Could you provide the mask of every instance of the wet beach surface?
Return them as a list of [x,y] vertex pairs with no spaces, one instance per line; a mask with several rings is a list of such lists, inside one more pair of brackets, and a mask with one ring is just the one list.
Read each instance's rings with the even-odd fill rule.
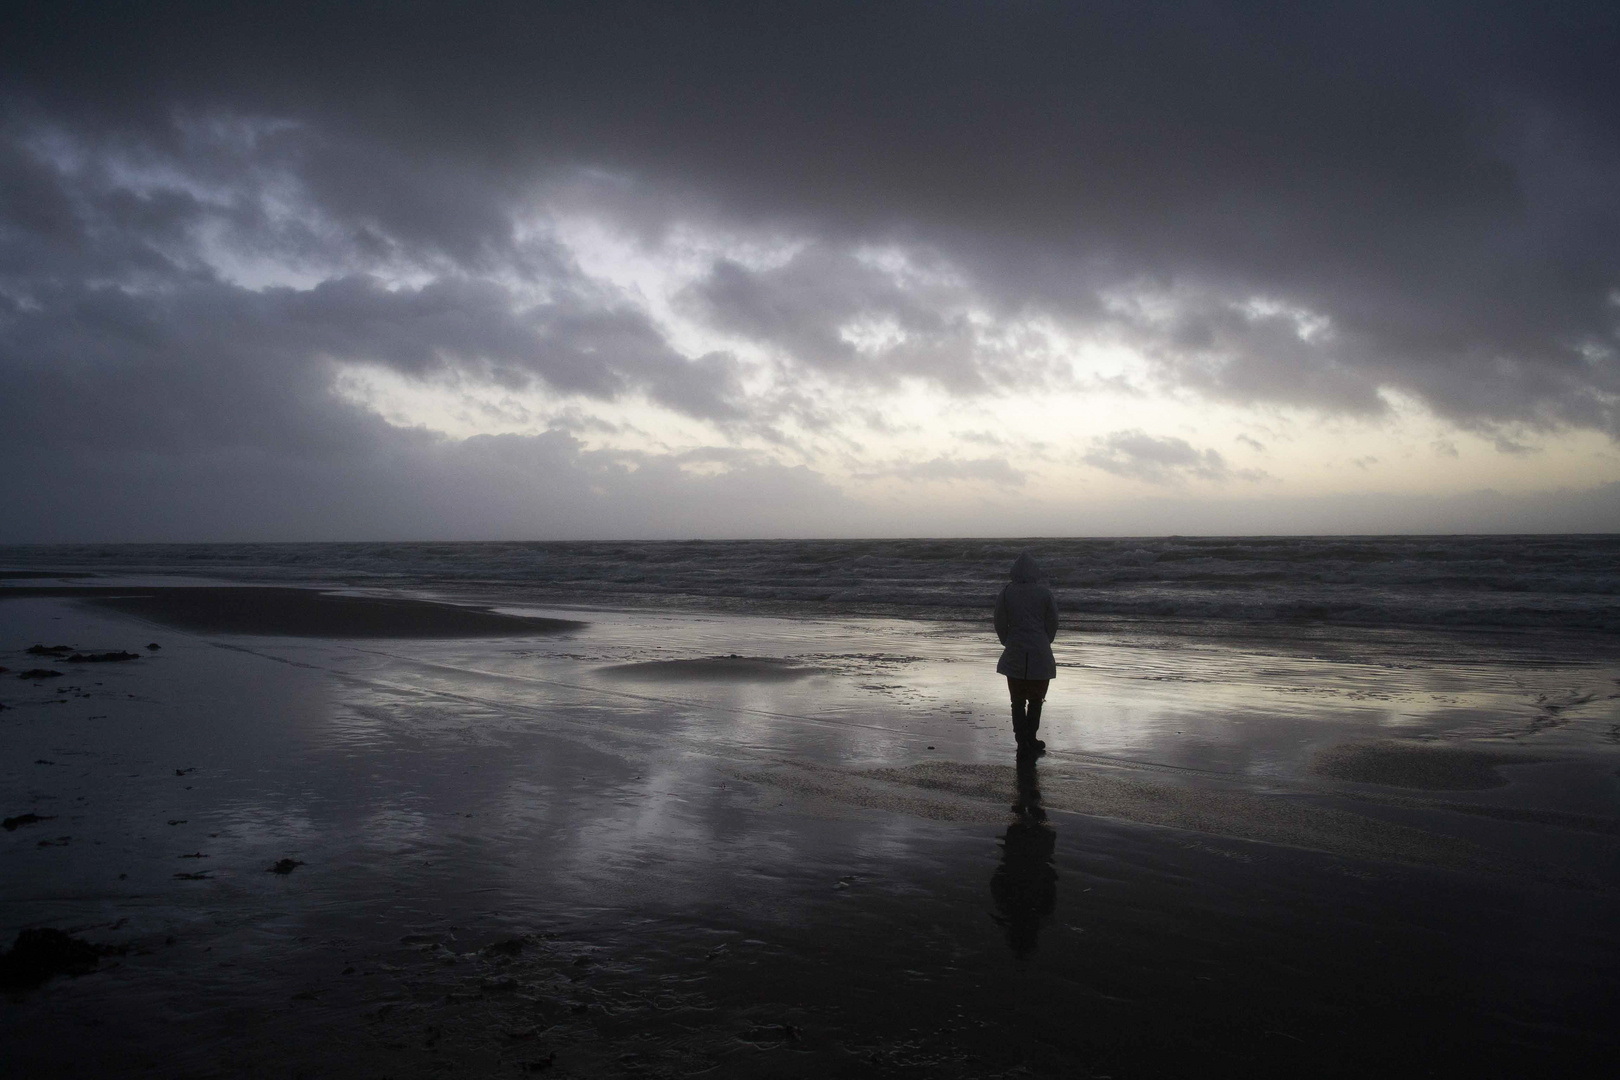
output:
[[479,608],[412,599],[343,594],[315,589],[255,586],[37,585],[10,587],[5,594],[8,598],[62,597],[129,614],[190,632],[341,638],[479,638],[559,633],[584,627],[576,620],[540,619],[502,614]]
[[[873,619],[807,620],[611,612],[511,612],[585,623],[550,636],[465,639],[297,638],[196,632],[36,594],[0,601],[0,791],[6,818],[36,817],[0,833],[0,936],[51,926],[105,950],[92,970],[0,996],[0,1040],[17,1075],[621,1075],[1172,1076],[1223,1071],[1267,1075],[1571,1072],[1613,1055],[1620,939],[1612,919],[1620,873],[1620,720],[1614,664],[1427,637],[1235,642],[1189,636],[1085,635],[1065,639],[1043,733],[1052,751],[1031,770],[1015,770],[992,647],[963,627]],[[73,653],[138,658],[68,664]]]

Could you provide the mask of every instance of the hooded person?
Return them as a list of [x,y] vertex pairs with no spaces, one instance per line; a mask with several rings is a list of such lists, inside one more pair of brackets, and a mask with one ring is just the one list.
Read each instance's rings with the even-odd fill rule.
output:
[[1012,709],[1014,731],[1020,757],[1039,754],[1046,745],[1036,737],[1049,681],[1057,674],[1051,644],[1059,627],[1055,599],[1050,589],[1040,583],[1040,569],[1028,552],[1019,556],[1011,568],[1011,582],[1002,589],[994,608],[994,627],[1004,648],[996,670],[1007,677]]

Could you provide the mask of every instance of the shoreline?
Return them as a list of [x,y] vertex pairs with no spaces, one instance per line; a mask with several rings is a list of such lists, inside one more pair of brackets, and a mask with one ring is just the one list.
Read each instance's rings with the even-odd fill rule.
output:
[[[989,615],[924,608],[891,609],[809,604],[646,597],[635,603],[610,595],[593,604],[576,598],[502,598],[482,589],[382,587],[375,583],[275,584],[243,583],[185,585],[0,585],[0,601],[33,597],[78,599],[196,632],[321,638],[458,638],[551,635],[581,629],[595,615],[765,619],[818,623],[839,619],[989,631]],[[1297,652],[1348,644],[1439,653],[1449,645],[1475,651],[1509,650],[1539,662],[1585,662],[1612,657],[1617,630],[1476,624],[1383,623],[1301,619],[1297,621],[1181,616],[1107,615],[1078,610],[1063,615],[1063,636],[1089,641],[1098,635],[1194,642],[1205,640]],[[20,576],[64,581],[101,578],[113,575],[19,571]],[[532,609],[581,614],[582,619],[516,614]],[[230,611],[223,599],[250,601]]]

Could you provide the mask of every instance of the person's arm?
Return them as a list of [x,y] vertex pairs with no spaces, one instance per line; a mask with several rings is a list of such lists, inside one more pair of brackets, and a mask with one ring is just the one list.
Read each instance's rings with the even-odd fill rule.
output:
[[1006,645],[1010,627],[1007,609],[1006,596],[1006,587],[1004,587],[997,599],[994,609],[993,621],[998,638],[1002,644]]
[[1044,600],[1043,619],[1045,632],[1049,643],[1055,640],[1055,636],[1058,629],[1058,615],[1053,594],[1048,589]]

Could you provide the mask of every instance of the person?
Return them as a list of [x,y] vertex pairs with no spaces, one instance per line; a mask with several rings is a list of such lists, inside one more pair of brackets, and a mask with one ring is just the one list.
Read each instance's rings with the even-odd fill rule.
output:
[[1050,680],[1055,677],[1055,660],[1051,648],[1058,626],[1056,603],[1052,591],[1040,582],[1041,573],[1033,558],[1026,551],[1015,560],[1011,570],[1011,582],[1003,588],[994,607],[994,626],[1004,648],[996,672],[1007,676],[1018,757],[1034,757],[1045,751],[1045,742],[1036,737]]

